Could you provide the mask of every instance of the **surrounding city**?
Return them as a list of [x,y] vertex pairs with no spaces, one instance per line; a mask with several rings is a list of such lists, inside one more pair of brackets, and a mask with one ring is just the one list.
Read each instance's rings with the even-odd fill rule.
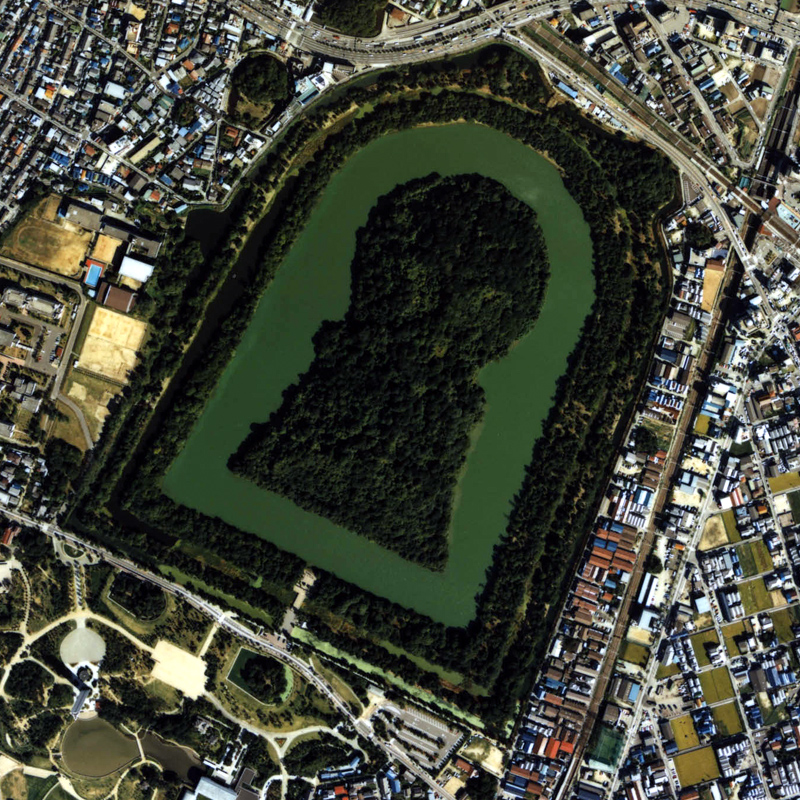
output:
[[434,0],[151,0],[92,3],[0,2],[0,800],[754,800],[800,795],[800,2],[729,0],[614,2]]

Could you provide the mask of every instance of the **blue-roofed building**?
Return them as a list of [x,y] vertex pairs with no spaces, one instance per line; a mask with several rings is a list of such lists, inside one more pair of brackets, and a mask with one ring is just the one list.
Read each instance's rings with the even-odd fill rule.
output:
[[712,77],[708,76],[697,84],[698,88],[702,91],[706,91],[715,85]]
[[656,55],[662,52],[663,48],[659,41],[652,41],[645,45],[643,49],[644,54],[649,58],[651,58]]
[[619,81],[622,85],[627,86],[629,82],[628,78],[622,73],[622,68],[619,63],[615,62],[608,70],[611,75]]
[[578,95],[577,91],[568,85],[561,81],[557,81],[556,85],[558,89],[559,89],[573,99],[576,99]]
[[84,283],[91,288],[95,288],[97,286],[104,269],[103,265],[90,259],[87,263],[87,271],[84,279]]

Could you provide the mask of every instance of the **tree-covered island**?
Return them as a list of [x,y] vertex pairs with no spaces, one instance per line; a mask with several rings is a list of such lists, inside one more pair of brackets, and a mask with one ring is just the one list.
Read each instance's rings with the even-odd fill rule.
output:
[[350,306],[343,321],[326,321],[314,337],[315,359],[308,371],[284,393],[283,402],[266,423],[257,425],[228,463],[232,469],[266,488],[432,569],[445,566],[454,490],[469,450],[470,436],[484,414],[485,396],[478,379],[482,366],[501,357],[534,326],[544,295],[548,269],[544,240],[533,210],[496,181],[475,174],[443,178],[436,174],[401,185],[380,199],[359,233],[352,265]]

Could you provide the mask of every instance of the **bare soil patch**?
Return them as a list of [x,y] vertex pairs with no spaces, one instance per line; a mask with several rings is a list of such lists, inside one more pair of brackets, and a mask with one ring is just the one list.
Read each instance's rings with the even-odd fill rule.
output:
[[127,383],[128,375],[137,362],[137,353],[144,339],[147,326],[144,322],[105,307],[97,307],[79,358],[79,368],[111,379],[120,383]]
[[750,103],[750,104],[753,111],[760,121],[764,121],[769,102],[766,98],[757,98]]
[[79,275],[82,270],[85,256],[91,240],[92,234],[70,223],[57,219],[54,210],[58,205],[60,198],[51,196],[38,204],[29,215],[18,223],[0,249],[0,253],[16,260],[71,277]]
[[113,261],[117,249],[121,243],[121,240],[104,234],[100,234],[97,239],[91,252],[91,257],[105,263],[109,263]]
[[[84,373],[79,370],[73,370],[64,385],[64,392],[82,411],[92,439],[96,442],[99,437],[104,423],[110,412],[109,406],[120,391],[120,387],[101,378]],[[85,441],[79,428],[78,432],[85,449]]]
[[728,539],[721,515],[709,517],[697,548],[702,551],[710,550],[728,543]]
[[179,690],[187,696],[195,699],[203,693],[205,685],[205,665],[202,659],[164,640],[160,640],[156,645],[152,657],[156,664],[152,671],[151,676]]

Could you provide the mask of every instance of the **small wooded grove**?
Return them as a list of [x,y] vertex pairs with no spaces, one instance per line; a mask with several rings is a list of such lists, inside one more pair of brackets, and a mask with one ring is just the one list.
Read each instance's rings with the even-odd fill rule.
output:
[[120,572],[115,575],[109,591],[110,598],[140,620],[153,620],[160,616],[166,608],[166,596],[163,590],[157,586],[145,582],[129,574]]
[[263,54],[246,58],[236,66],[232,73],[231,81],[233,89],[255,103],[268,106],[285,103],[289,100],[293,92],[293,85],[288,71],[285,65],[275,57]]
[[368,37],[374,36],[380,33],[384,11],[387,5],[386,0],[322,0],[317,7],[315,20],[325,25],[350,35]]
[[[217,251],[203,259],[191,243],[174,239],[151,283],[161,319],[119,412],[105,423],[102,439],[84,470],[76,519],[83,528],[152,565],[168,563],[213,585],[218,577],[251,593],[287,600],[303,561],[269,543],[172,502],[160,490],[160,481],[203,409],[262,295],[333,172],[354,152],[385,132],[422,124],[465,120],[489,125],[544,153],[560,167],[565,185],[580,206],[591,231],[596,300],[558,388],[553,406],[514,500],[512,512],[477,601],[476,616],[466,628],[450,628],[321,571],[303,610],[306,623],[321,637],[369,659],[483,717],[492,732],[499,736],[532,678],[546,644],[552,622],[605,481],[618,426],[635,401],[658,324],[666,307],[667,294],[653,221],[672,196],[677,177],[666,159],[646,146],[609,135],[567,107],[545,108],[547,93],[532,62],[512,50],[496,46],[467,68],[448,62],[384,74],[373,86],[356,86],[337,95],[291,129],[241,196],[242,221],[257,218],[267,207],[267,191],[276,187],[297,153],[314,154],[274,203],[272,222],[248,286],[226,317],[209,320],[208,348],[182,363],[181,337],[231,269],[244,234],[241,221],[233,222]],[[391,654],[380,644],[385,641],[463,675],[457,691],[408,659]],[[369,102],[374,108],[309,148],[325,121],[353,106]],[[111,522],[106,509],[115,485],[119,502],[147,526],[133,527],[130,515]],[[167,376],[174,377],[158,408],[158,422],[146,427]],[[494,97],[472,92],[489,85]]]
[[315,739],[304,740],[290,747],[283,759],[284,767],[290,775],[313,777],[322,770],[328,768],[346,766],[355,754],[350,746],[329,735],[325,735]]
[[309,370],[284,392],[283,402],[266,423],[256,426],[228,463],[234,471],[316,513],[369,538],[426,567],[440,570],[446,563],[454,490],[470,445],[470,434],[483,417],[486,396],[477,379],[483,365],[501,358],[532,327],[540,309],[546,283],[547,263],[544,240],[532,209],[497,182],[476,174],[443,178],[435,174],[397,187],[380,199],[359,231],[351,271],[351,304],[343,320],[324,322],[314,338],[315,358]]
[[279,703],[288,686],[286,674],[286,668],[279,660],[256,654],[248,658],[240,670],[240,675],[242,680],[253,695],[267,705],[275,705]]

